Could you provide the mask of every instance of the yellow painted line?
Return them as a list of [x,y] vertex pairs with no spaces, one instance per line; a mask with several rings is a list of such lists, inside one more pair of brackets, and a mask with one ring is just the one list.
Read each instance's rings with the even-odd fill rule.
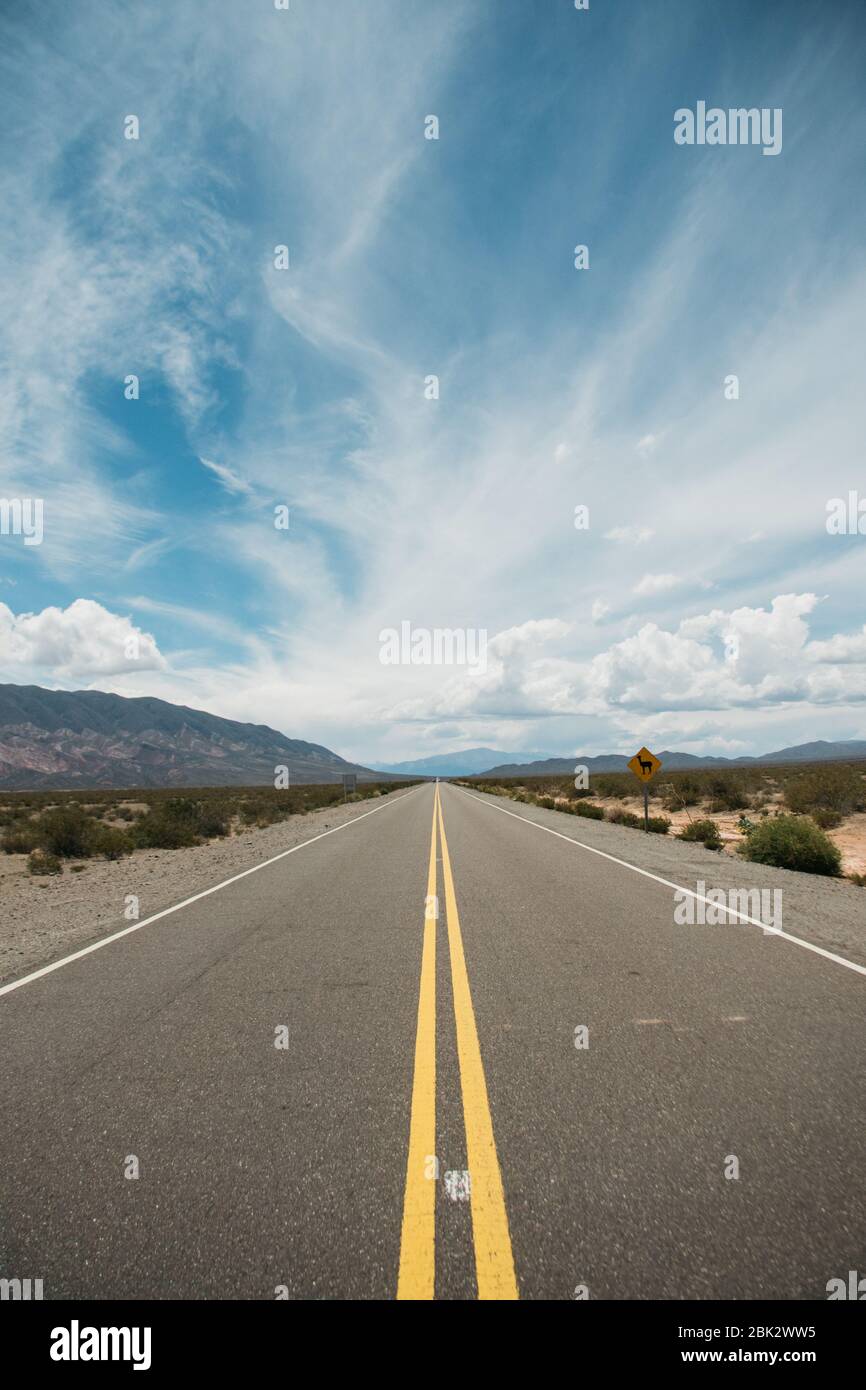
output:
[[470,1180],[470,1197],[478,1293],[480,1300],[515,1300],[519,1297],[502,1182],[469,983],[441,805],[437,797],[458,1053]]
[[435,1272],[435,1177],[428,1169],[428,1161],[435,1157],[436,1029],[435,955],[437,926],[435,904],[437,881],[436,858],[436,829],[439,792],[437,784],[434,800],[423,941],[406,1182],[404,1198],[397,1300],[429,1300],[434,1298]]

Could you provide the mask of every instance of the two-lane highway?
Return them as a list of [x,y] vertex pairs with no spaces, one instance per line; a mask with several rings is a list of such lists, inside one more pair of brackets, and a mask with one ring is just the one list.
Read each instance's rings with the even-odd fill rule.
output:
[[0,996],[3,1093],[0,1132],[0,1276],[44,1279],[45,1297],[393,1298],[609,1298],[825,1298],[827,1281],[864,1265],[864,976],[750,925],[676,926],[671,888],[579,847],[571,822],[563,839],[460,788],[424,786],[396,796],[344,827]]

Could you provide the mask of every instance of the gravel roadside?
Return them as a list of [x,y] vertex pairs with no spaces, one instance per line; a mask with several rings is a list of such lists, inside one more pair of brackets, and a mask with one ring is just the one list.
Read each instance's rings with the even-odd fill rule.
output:
[[258,863],[409,793],[397,790],[379,798],[323,808],[262,829],[254,829],[193,848],[139,851],[118,861],[86,860],[80,873],[68,866],[62,875],[31,877],[25,855],[0,855],[0,983],[6,983],[130,924],[123,914],[128,894],[139,898],[139,921]]

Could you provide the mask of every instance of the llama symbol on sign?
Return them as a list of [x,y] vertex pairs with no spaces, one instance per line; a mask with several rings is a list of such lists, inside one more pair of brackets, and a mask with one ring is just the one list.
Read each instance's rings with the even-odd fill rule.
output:
[[662,765],[659,759],[654,755],[646,747],[642,747],[629,761],[628,766],[635,776],[645,783],[651,780],[660,769]]

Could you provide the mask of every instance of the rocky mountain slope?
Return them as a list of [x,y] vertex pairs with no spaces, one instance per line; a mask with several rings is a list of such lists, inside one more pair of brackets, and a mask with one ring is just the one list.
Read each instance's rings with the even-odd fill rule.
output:
[[0,685],[0,789],[123,788],[169,786],[274,785],[275,767],[286,766],[292,783],[323,783],[339,781],[344,773],[355,772],[361,780],[387,780],[387,776],[350,763],[323,746],[288,737],[264,725],[240,723],[154,698],[128,698],[96,691],[51,691],[37,686]]

